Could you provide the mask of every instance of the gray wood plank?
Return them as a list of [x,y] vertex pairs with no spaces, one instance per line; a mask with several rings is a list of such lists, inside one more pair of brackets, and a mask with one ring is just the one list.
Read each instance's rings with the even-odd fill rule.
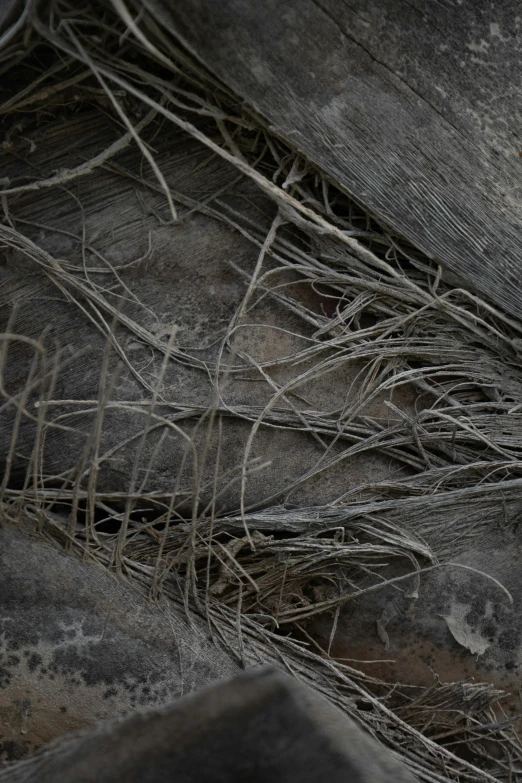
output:
[[521,189],[522,73],[520,65],[522,10],[511,0],[485,4],[462,0],[252,0],[184,0],[183,4],[164,0],[144,0],[147,7],[209,67],[268,120],[276,133],[291,143],[386,224],[512,314],[522,317]]

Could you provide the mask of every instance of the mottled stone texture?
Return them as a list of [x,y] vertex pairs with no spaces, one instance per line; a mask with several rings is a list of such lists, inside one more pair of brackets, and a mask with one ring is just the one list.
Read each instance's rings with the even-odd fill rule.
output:
[[107,718],[167,702],[238,671],[237,665],[208,638],[206,626],[193,616],[189,625],[182,609],[174,606],[160,607],[145,599],[137,590],[94,563],[82,562],[75,556],[66,554],[27,530],[18,530],[0,524],[0,760],[14,760],[57,736]]

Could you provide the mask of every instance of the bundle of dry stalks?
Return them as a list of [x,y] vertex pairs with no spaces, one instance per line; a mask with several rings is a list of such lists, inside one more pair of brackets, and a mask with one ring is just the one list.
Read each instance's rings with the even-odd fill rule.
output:
[[[391,585],[386,567],[397,563],[396,586],[414,597],[423,589],[423,574],[455,560],[469,542],[518,525],[522,485],[522,371],[522,325],[448,278],[437,264],[388,231],[272,132],[258,115],[202,68],[140,3],[112,0],[112,4],[28,1],[21,30],[3,36],[0,58],[3,155],[8,176],[1,181],[3,251],[16,262],[20,279],[43,278],[97,330],[107,344],[98,395],[64,397],[62,382],[75,358],[64,345],[50,344],[44,322],[40,338],[28,337],[19,326],[19,306],[11,308],[12,286],[1,293],[6,325],[1,337],[2,413],[9,426],[0,496],[4,518],[31,517],[40,532],[134,580],[155,598],[165,597],[207,617],[210,628],[247,665],[274,659],[362,723],[425,781],[513,780],[522,769],[522,748],[511,719],[503,719],[499,690],[477,682],[435,683],[427,690],[382,682],[332,658],[307,632],[307,623],[316,613],[332,613],[363,594]],[[229,227],[259,249],[253,269],[237,255],[227,259],[245,290],[232,318],[205,345],[181,342],[171,324],[162,334],[158,316],[125,274],[144,259],[154,264],[156,239],[150,231],[135,258],[105,252],[117,234],[96,236],[76,187],[99,173],[133,189],[160,226],[185,225],[190,216],[203,215]],[[249,495],[249,489],[267,467],[255,451],[259,438],[274,432],[298,433],[314,446],[315,462],[282,486]],[[353,460],[375,456],[394,466],[386,479],[361,476],[321,504],[306,502],[306,491],[334,470],[349,471]],[[174,138],[173,155],[193,156],[203,182],[199,196],[170,175],[165,149]],[[207,400],[174,399],[171,376],[187,367],[213,389]],[[46,460],[46,445],[52,437],[73,438],[81,435],[80,457],[65,469]],[[84,118],[93,133],[76,152],[76,166],[59,167],[68,128]],[[221,455],[222,433],[231,421],[248,429],[240,461],[232,464]],[[343,405],[319,404],[313,385],[347,372]],[[177,469],[165,485],[154,484],[157,456],[172,437],[178,444]],[[245,336],[258,330],[290,347],[274,356],[255,357]],[[74,201],[70,229],[44,222],[49,199]],[[106,477],[105,467],[121,455],[132,454],[127,485],[116,488]],[[118,421],[138,422],[132,434],[107,447],[103,433]],[[290,316],[295,332],[284,321],[266,324],[260,314],[266,305]],[[28,370],[22,381],[9,372],[12,353],[23,352]],[[117,138],[101,148],[94,130],[98,122],[118,130]],[[118,379],[126,372],[142,392],[127,399]],[[234,395],[235,383],[255,385],[257,395]],[[33,445],[20,447],[20,438],[29,426]],[[118,220],[119,202],[110,198],[106,206]],[[142,352],[129,349],[129,334]]]

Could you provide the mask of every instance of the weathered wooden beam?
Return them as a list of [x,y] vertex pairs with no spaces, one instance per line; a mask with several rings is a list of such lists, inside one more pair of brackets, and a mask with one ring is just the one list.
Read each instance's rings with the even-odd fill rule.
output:
[[144,0],[145,5],[191,49],[200,59],[269,121],[274,132],[291,143],[382,221],[474,288],[517,316],[522,316],[522,301],[519,292],[522,276],[520,203],[522,163],[519,157],[522,111],[519,31],[522,21],[517,4],[509,0],[488,4],[465,1],[345,0],[221,0],[187,0],[181,4],[165,0]]

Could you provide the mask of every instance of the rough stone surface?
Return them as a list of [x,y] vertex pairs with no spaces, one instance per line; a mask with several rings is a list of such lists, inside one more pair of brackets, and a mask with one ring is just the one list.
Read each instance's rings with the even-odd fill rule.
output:
[[51,783],[87,783],[94,780],[104,783],[165,783],[175,780],[179,783],[263,783],[268,780],[278,783],[319,783],[326,778],[334,783],[413,783],[413,779],[388,751],[363,732],[355,723],[314,693],[277,670],[268,668],[221,683],[159,711],[145,713],[117,723],[103,725],[94,732],[64,740],[32,759],[0,774],[0,781]]
[[110,574],[101,567],[60,551],[46,540],[31,533],[30,526],[20,530],[0,525],[0,760],[14,760],[59,735],[89,725],[98,720],[161,704],[200,688],[213,680],[236,673],[239,667],[226,653],[210,641],[206,627],[195,617],[189,626],[182,608],[158,606],[149,601],[125,581]]

